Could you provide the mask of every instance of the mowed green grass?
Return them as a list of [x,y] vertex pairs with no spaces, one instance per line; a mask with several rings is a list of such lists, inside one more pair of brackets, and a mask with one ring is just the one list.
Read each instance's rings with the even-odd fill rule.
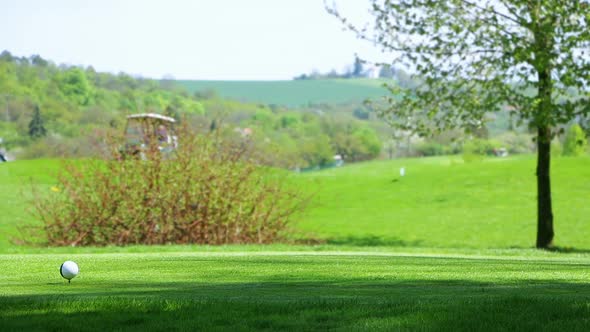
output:
[[220,96],[240,101],[282,105],[296,107],[311,104],[326,103],[333,104],[353,102],[361,102],[368,98],[379,98],[389,93],[382,86],[385,80],[367,79],[333,79],[329,80],[304,80],[282,81],[208,81],[178,80],[177,84],[191,92],[211,90],[216,91]]
[[18,229],[21,226],[35,223],[36,221],[32,213],[32,189],[36,188],[41,192],[49,192],[50,187],[56,184],[55,176],[61,164],[60,160],[32,160],[18,161],[0,164],[0,252],[13,247],[12,243],[14,239],[22,237]]
[[[306,232],[306,236],[327,239],[329,243],[370,246],[397,246],[499,248],[529,248],[535,245],[536,227],[536,185],[535,166],[536,160],[534,156],[519,156],[507,158],[489,158],[479,162],[464,164],[461,156],[372,162],[352,165],[341,168],[305,174],[304,179],[317,181],[317,193],[312,207],[305,218],[298,223],[298,227]],[[555,245],[590,250],[590,157],[573,158],[560,157],[553,159],[551,171],[555,222]],[[400,177],[400,167],[405,167],[406,176]]]
[[[266,252],[254,251],[234,252],[217,249],[211,252],[84,254],[79,253],[59,254],[0,255],[0,326],[2,331],[31,330],[151,330],[172,331],[195,330],[212,331],[289,330],[296,331],[319,330],[382,331],[403,330],[438,331],[587,331],[590,327],[590,256],[586,254],[569,255],[526,250],[469,252],[450,254],[406,254],[392,251],[344,252]],[[59,264],[68,259],[74,259],[80,266],[80,275],[69,285],[58,274]]]
[[[447,157],[408,159],[362,163],[321,171],[293,175],[293,180],[314,195],[307,212],[297,217],[293,225],[296,232],[294,238],[304,241],[353,246],[365,246],[463,248],[529,248],[534,246],[536,227],[536,185],[534,156],[519,156],[507,158],[490,158],[480,162],[464,164],[460,156]],[[590,157],[571,158],[561,157],[552,160],[552,179],[555,222],[555,244],[562,247],[572,247],[576,249],[590,249],[590,225],[588,221],[590,214]],[[37,222],[27,211],[31,180],[50,195],[50,187],[55,183],[52,176],[59,168],[60,160],[34,160],[0,164],[0,212],[0,252],[15,251],[10,239],[18,236],[17,225]],[[406,176],[401,178],[398,171],[405,166]]]
[[[586,220],[589,182],[588,158],[555,158],[553,174],[557,243],[575,247],[570,253],[538,251],[533,249],[492,249],[488,248],[530,247],[534,244],[535,202],[534,157],[526,156],[506,159],[488,159],[480,163],[463,164],[460,159],[447,157],[373,162],[292,176],[316,196],[308,212],[295,223],[299,238],[322,240],[325,244],[309,246],[283,244],[267,246],[146,246],[89,248],[30,248],[12,245],[8,240],[18,224],[34,223],[21,192],[27,193],[29,179],[50,194],[54,180],[51,174],[58,169],[60,161],[21,161],[0,165],[1,200],[0,245],[0,331],[111,330],[216,331],[291,330],[389,331],[394,330],[443,331],[588,331],[590,327],[590,258]],[[80,265],[80,275],[69,285],[59,274],[59,265],[66,260],[74,260]],[[406,167],[406,176],[400,179],[399,168]]]

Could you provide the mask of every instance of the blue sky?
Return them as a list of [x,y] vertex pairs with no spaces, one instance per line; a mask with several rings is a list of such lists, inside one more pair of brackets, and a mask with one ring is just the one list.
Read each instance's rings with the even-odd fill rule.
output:
[[[341,24],[324,10],[323,0],[97,0],[93,1],[83,0],[3,0],[0,12],[0,51],[5,49],[18,56],[40,55],[55,62],[77,65],[91,65],[98,71],[121,72],[155,78],[171,75],[178,79],[257,80],[282,80],[315,70],[326,72],[333,69],[341,71],[354,60],[354,54],[374,61],[387,59],[370,43],[357,39],[352,32],[343,31]],[[338,8],[357,23],[370,20],[368,0],[337,0]]]

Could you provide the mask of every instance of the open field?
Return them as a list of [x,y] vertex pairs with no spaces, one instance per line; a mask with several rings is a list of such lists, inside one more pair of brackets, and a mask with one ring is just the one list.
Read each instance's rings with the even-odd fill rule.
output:
[[[338,169],[306,174],[307,179],[319,180],[319,187],[315,205],[299,223],[300,229],[337,244],[449,247],[506,248],[511,247],[528,248],[534,246],[536,230],[536,195],[535,158],[531,156],[518,156],[507,158],[491,158],[480,162],[463,164],[461,156],[453,157],[410,159],[357,164]],[[552,184],[556,234],[555,245],[590,249],[590,229],[588,222],[590,207],[588,203],[590,183],[590,159],[586,157],[575,158],[559,157],[552,160]],[[400,179],[399,170],[404,165],[406,169],[406,176]]]
[[[210,252],[140,253],[62,254],[0,255],[0,324],[3,331],[20,330],[196,330],[324,330],[331,329],[360,331],[391,330],[454,331],[535,330],[587,331],[590,327],[590,256],[586,254],[559,254],[528,250],[492,251],[458,251],[452,255],[430,252],[405,254],[394,250],[354,252],[277,251],[273,248],[251,247],[252,251],[235,252],[217,248]],[[80,276],[69,285],[58,274],[59,265],[66,259],[74,259],[80,266]]]
[[387,94],[387,90],[381,87],[383,80],[369,79],[327,79],[325,80],[304,80],[282,81],[192,81],[180,80],[176,83],[191,92],[212,90],[216,92],[219,96],[241,101],[281,105],[294,107],[303,106],[310,104],[327,103],[335,104],[353,102],[361,102],[368,98],[378,98]]
[[[360,163],[340,168],[294,175],[294,179],[316,194],[311,207],[294,225],[299,239],[313,239],[336,245],[363,246],[502,248],[531,248],[534,244],[536,217],[534,156],[519,156],[502,159],[487,159],[482,162],[464,164],[459,156]],[[590,229],[587,222],[590,211],[588,191],[590,180],[590,157],[574,158],[553,158],[552,174],[556,236],[555,241],[558,246],[590,249]],[[47,192],[53,183],[50,174],[57,170],[60,161],[35,160],[9,163],[0,166],[0,182],[2,186],[0,193],[0,252],[14,249],[8,240],[16,234],[16,225],[32,222],[32,217],[26,213],[27,205],[21,193],[29,190],[29,178]],[[399,178],[399,169],[404,165],[407,176]]]
[[[459,157],[428,158],[374,162],[292,176],[316,195],[310,210],[296,222],[297,239],[315,239],[323,243],[311,246],[282,244],[265,246],[142,246],[91,248],[32,248],[10,244],[19,224],[33,222],[21,192],[27,193],[30,180],[48,193],[60,161],[21,161],[0,165],[0,208],[3,212],[0,225],[0,331],[25,330],[233,330],[322,330],[365,331],[413,330],[428,331],[586,331],[590,329],[590,236],[585,217],[590,214],[587,191],[590,180],[589,158],[554,158],[553,173],[557,244],[575,248],[552,252],[529,249],[534,243],[535,207],[534,159],[531,155],[464,164]],[[74,260],[80,265],[80,275],[69,284],[59,276],[59,265],[66,260]],[[405,166],[407,176],[399,178],[399,167]]]

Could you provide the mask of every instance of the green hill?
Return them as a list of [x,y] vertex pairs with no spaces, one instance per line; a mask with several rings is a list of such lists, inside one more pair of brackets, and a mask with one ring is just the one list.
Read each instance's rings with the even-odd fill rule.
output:
[[[431,247],[504,248],[518,247],[525,248],[534,246],[536,223],[535,161],[533,155],[507,158],[486,159],[482,162],[464,164],[459,157],[422,158],[362,163],[339,168],[294,175],[295,179],[315,194],[310,209],[295,225],[299,232],[296,237],[341,245]],[[590,180],[589,157],[569,158],[554,158],[552,170],[556,239],[556,245],[590,249],[590,230],[585,217],[590,214],[590,207],[587,203],[587,184]],[[0,250],[10,247],[8,238],[15,234],[17,225],[31,222],[31,217],[26,212],[27,206],[20,194],[27,191],[30,176],[47,191],[52,184],[50,174],[60,164],[56,161],[36,160],[15,162],[0,165],[0,179],[3,189],[0,193],[0,210],[2,214],[0,225]],[[400,179],[399,168],[405,166],[406,176]]]
[[[361,103],[367,99],[377,100],[384,96],[388,96],[389,92],[382,85],[387,82],[391,83],[391,80],[381,79],[362,79],[327,79],[280,81],[222,81],[178,80],[177,84],[192,93],[198,92],[204,95],[211,94],[238,101],[280,105],[290,107],[301,107],[316,104],[325,104],[334,105],[350,103],[354,104]],[[487,124],[489,130],[494,135],[504,132],[508,127],[509,116],[507,112],[499,112],[493,115],[493,120]]]
[[368,98],[378,98],[387,94],[387,90],[382,87],[384,80],[366,79],[327,79],[325,80],[303,80],[281,81],[202,81],[180,80],[176,82],[191,92],[199,92],[213,91],[223,97],[242,101],[281,105],[294,107],[303,105],[324,103],[333,104],[355,102],[361,102]]
[[[422,158],[357,164],[342,168],[313,173],[305,176],[319,182],[316,205],[298,226],[319,238],[342,244],[441,247],[502,248],[513,247],[533,247],[536,234],[536,194],[535,159],[532,155],[506,158],[491,158],[480,162],[464,164],[461,157]],[[589,157],[573,158],[554,158],[552,168],[553,204],[555,217],[556,245],[590,249],[590,228],[587,224],[586,216],[590,215],[590,207],[587,203],[588,189],[586,184],[590,180]],[[399,170],[405,166],[406,176],[400,179]]]

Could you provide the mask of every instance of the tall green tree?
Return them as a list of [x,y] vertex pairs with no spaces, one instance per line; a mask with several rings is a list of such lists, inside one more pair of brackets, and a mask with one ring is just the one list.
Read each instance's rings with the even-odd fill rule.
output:
[[42,118],[40,113],[40,109],[38,105],[35,105],[33,115],[28,127],[29,128],[28,133],[31,138],[35,139],[46,136],[47,132],[46,128],[44,127],[44,123],[43,118]]
[[[416,132],[425,133],[460,127],[465,128],[483,123],[485,113],[499,111],[508,105],[520,121],[529,122],[536,128],[537,160],[537,228],[536,247],[541,248],[551,247],[554,236],[550,175],[550,144],[557,125],[566,123],[578,115],[588,114],[590,106],[588,87],[590,83],[590,58],[588,54],[590,43],[590,12],[587,1],[571,0],[371,0],[375,22],[373,30],[360,29],[338,13],[335,7],[328,7],[328,11],[339,17],[346,26],[364,38],[371,40],[396,57],[391,63],[412,69],[420,79],[420,84],[414,89],[392,86],[388,87],[395,96],[387,98],[388,106],[381,109],[381,115],[395,127]],[[580,94],[574,99],[568,97],[573,89]]]

